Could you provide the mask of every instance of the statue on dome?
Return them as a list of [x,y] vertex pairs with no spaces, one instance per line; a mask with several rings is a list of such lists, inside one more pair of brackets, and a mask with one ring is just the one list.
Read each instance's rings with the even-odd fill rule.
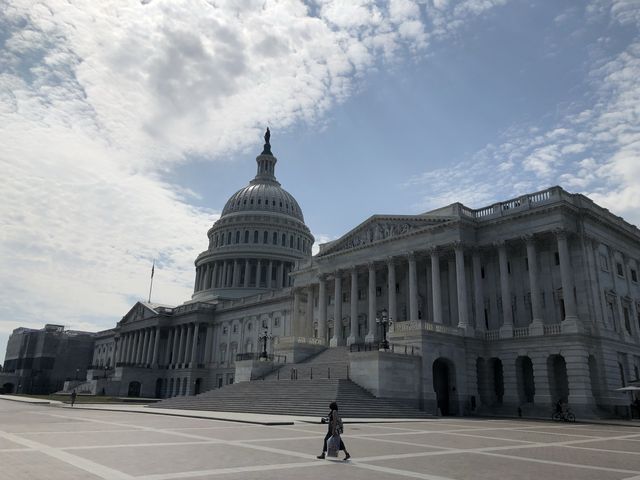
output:
[[270,135],[271,137],[270,131],[268,126],[267,128],[264,136],[265,144],[269,145],[270,143]]

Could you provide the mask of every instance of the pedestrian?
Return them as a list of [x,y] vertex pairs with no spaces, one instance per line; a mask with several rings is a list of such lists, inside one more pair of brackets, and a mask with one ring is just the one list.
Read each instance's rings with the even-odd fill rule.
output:
[[76,400],[77,394],[75,389],[74,389],[71,394],[70,399],[71,397],[71,406],[73,407]]
[[[336,402],[332,402],[330,405],[330,412],[328,417],[322,419],[322,423],[328,423],[328,431],[324,439],[322,454],[317,457],[319,459],[324,459],[327,451],[327,443],[330,438],[335,435],[339,435],[343,433],[343,424],[338,412],[338,406]],[[341,438],[340,439],[340,443],[339,450],[343,450],[345,454],[344,460],[346,461],[351,457],[346,448]]]

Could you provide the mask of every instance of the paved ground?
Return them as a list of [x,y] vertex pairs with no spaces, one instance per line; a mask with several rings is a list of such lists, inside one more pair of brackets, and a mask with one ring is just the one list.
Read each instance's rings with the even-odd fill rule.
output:
[[374,480],[412,478],[432,480],[461,479],[604,480],[613,479],[640,480],[640,428],[629,427],[501,420],[442,419],[409,423],[347,424],[344,439],[353,457],[350,462],[317,460],[326,426],[301,423],[285,426],[265,426],[204,419],[122,412],[86,410],[0,401],[0,478],[20,479],[122,479],[155,480],[192,478],[230,480],[310,479],[329,478]]

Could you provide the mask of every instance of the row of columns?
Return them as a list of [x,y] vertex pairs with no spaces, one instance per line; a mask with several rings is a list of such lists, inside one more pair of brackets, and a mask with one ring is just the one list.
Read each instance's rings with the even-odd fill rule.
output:
[[[121,334],[119,341],[120,347],[116,350],[117,363],[158,366],[160,360],[159,351],[161,335],[158,327],[149,327]],[[189,364],[194,368],[198,358],[198,336],[200,323],[187,323],[168,328],[168,334],[164,350],[163,365],[184,365]],[[206,362],[211,356],[213,325],[208,325],[206,331],[204,358]]]
[[[249,259],[236,259],[216,261],[197,267],[196,272],[196,278],[194,288],[196,292],[216,288],[247,288],[251,286],[257,288],[261,287],[262,274],[266,268],[265,288],[281,288],[289,285],[289,275],[293,267],[293,263],[273,260]],[[255,282],[250,282],[253,264],[256,269]],[[273,278],[275,269],[276,275],[275,281]]]
[[[564,320],[572,319],[577,321],[577,312],[567,235],[564,231],[556,231],[565,314]],[[454,243],[453,247],[455,258],[455,271],[458,313],[457,326],[464,329],[470,327],[467,289],[465,253],[469,249],[461,243]],[[503,320],[502,330],[512,333],[514,326],[512,307],[511,284],[506,243],[502,241],[495,244],[498,254]],[[528,271],[533,319],[533,323],[542,325],[543,317],[537,265],[537,250],[534,236],[526,236],[521,239],[525,241],[528,260]],[[443,324],[440,265],[440,261],[444,248],[434,247],[429,250],[431,278],[433,321],[438,324]],[[476,316],[476,329],[484,331],[484,322],[479,320],[484,308],[484,298],[482,281],[480,251],[476,248],[471,250],[473,272],[472,279]],[[365,339],[366,343],[376,339],[376,263],[368,263],[368,329]],[[418,320],[418,278],[415,253],[411,252],[405,256],[408,266],[409,296],[409,320]],[[388,258],[386,262],[388,285],[388,313],[390,322],[397,320],[396,270],[396,258]],[[340,334],[338,328],[342,318],[342,272],[337,270],[334,274],[334,318],[336,322],[331,342],[337,344]],[[319,300],[318,338],[326,338],[327,320],[327,275],[319,275]],[[348,343],[354,343],[357,330],[357,296],[359,267],[350,268],[351,282],[351,304],[350,308],[351,330]],[[313,299],[313,286],[308,288],[308,295]]]

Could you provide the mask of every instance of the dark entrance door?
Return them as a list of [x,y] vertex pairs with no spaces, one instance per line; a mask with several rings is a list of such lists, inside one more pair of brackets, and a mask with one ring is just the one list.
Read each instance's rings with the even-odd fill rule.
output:
[[449,395],[450,390],[449,379],[449,367],[445,360],[437,359],[433,364],[433,384],[437,399],[437,405],[442,415],[446,416],[450,415],[450,410],[449,406],[450,402]]
[[141,383],[137,381],[133,381],[129,383],[128,394],[129,397],[140,397]]
[[155,391],[155,397],[157,398],[161,398],[162,396],[162,390],[163,380],[159,378],[156,380]]
[[194,389],[194,395],[197,395],[201,393],[201,380],[199,377],[197,380],[196,378]]

